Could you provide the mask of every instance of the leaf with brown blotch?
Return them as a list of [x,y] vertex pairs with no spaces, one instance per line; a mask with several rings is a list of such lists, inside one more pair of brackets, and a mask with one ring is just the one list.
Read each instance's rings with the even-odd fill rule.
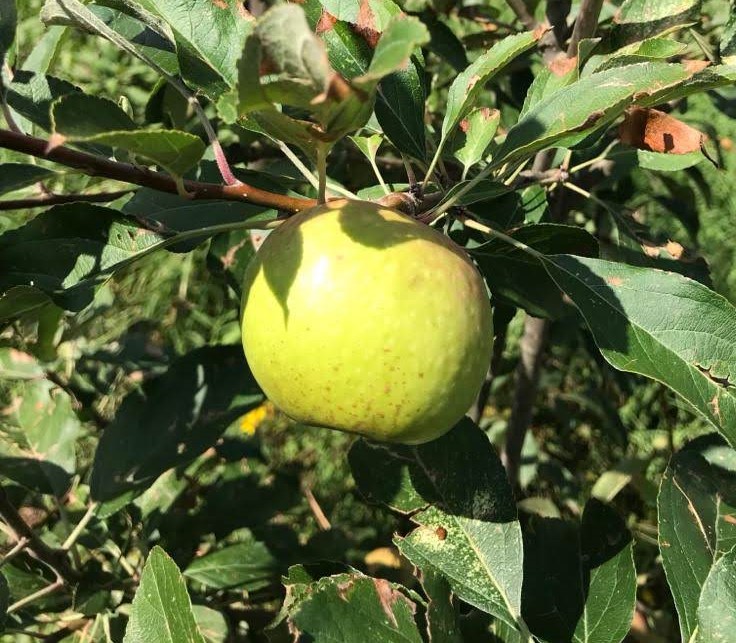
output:
[[647,108],[633,107],[626,112],[624,120],[619,129],[619,135],[622,142],[636,148],[660,153],[679,154],[685,154],[701,150],[706,137],[703,133],[668,114],[658,110]]

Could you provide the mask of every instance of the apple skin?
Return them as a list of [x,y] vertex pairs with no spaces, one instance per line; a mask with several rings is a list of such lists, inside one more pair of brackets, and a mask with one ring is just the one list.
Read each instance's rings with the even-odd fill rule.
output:
[[441,233],[394,210],[370,202],[339,200],[307,210],[290,218],[269,235],[247,269],[244,281],[241,324],[246,358],[257,382],[275,405],[297,422],[360,434],[376,440],[420,445],[445,433],[466,413],[476,397],[486,374],[493,341],[492,313],[484,281],[463,250]]

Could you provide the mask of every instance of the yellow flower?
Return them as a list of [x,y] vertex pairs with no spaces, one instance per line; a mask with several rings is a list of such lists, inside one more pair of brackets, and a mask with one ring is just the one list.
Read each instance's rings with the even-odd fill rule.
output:
[[240,418],[240,429],[245,433],[249,435],[253,435],[260,424],[267,418],[273,417],[274,413],[274,408],[272,404],[267,401],[247,413]]

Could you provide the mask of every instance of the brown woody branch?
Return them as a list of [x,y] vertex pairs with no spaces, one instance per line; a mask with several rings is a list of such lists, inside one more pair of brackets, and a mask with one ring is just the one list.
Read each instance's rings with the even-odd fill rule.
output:
[[528,30],[534,30],[538,25],[538,24],[534,17],[530,13],[524,1],[525,0],[507,0],[507,3],[517,17]]
[[79,578],[78,572],[71,567],[66,552],[49,547],[33,530],[24,520],[10,501],[4,488],[0,486],[0,517],[10,528],[14,532],[17,542],[24,538],[27,542],[27,547],[38,559],[46,564],[65,580],[75,580]]
[[[177,183],[172,177],[166,174],[130,164],[117,162],[103,157],[83,152],[64,146],[53,147],[45,140],[0,128],[0,147],[59,163],[65,166],[75,168],[90,176],[99,176],[141,186],[168,193],[178,193]],[[273,193],[241,182],[231,185],[222,185],[189,180],[185,180],[182,185],[192,199],[215,199],[238,200],[294,213],[316,205],[316,200]]]
[[102,203],[110,202],[115,200],[130,193],[130,189],[123,190],[108,192],[85,194],[47,194],[42,196],[23,199],[7,200],[0,200],[0,211],[34,208],[77,202]]
[[[512,404],[511,414],[507,428],[503,456],[509,479],[515,487],[518,481],[521,454],[526,434],[532,419],[533,406],[537,395],[541,366],[547,343],[549,321],[527,315],[520,344],[520,360],[516,370],[514,398]],[[566,53],[570,57],[577,55],[578,44],[582,39],[592,37],[595,33],[603,0],[582,0]],[[549,174],[554,156],[554,149],[539,151],[534,160],[532,171],[537,174]],[[560,43],[555,42],[550,48],[544,50],[545,61],[563,52]],[[563,219],[561,204],[553,202],[552,207],[553,216],[557,219]],[[556,201],[564,198],[563,190],[559,189],[555,196]],[[557,20],[566,20],[566,16],[557,15]]]

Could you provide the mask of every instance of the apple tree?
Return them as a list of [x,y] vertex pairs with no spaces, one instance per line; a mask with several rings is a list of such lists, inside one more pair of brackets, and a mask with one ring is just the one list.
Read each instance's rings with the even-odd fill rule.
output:
[[159,643],[253,641],[577,643],[736,642],[736,127],[736,4],[722,0],[0,0],[0,641]]

